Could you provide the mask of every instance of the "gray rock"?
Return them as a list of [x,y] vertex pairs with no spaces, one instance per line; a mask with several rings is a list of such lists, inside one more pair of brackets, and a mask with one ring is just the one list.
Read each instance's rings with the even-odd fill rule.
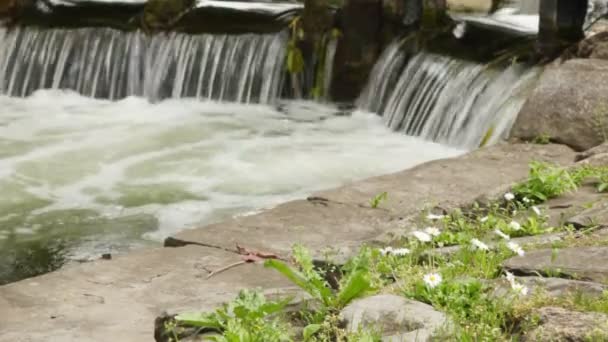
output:
[[600,167],[608,165],[608,152],[603,152],[605,153],[598,153],[593,155],[588,158],[581,161],[577,164],[587,165],[596,167]]
[[575,192],[564,194],[556,198],[547,201],[544,205],[540,206],[544,214],[549,216],[548,225],[554,227],[559,227],[568,223],[571,218],[583,212],[589,208],[589,206],[605,200],[606,194],[598,193],[596,183],[584,184]]
[[603,144],[597,146],[583,152],[577,154],[576,157],[575,161],[577,162],[582,161],[589,158],[597,155],[604,154],[608,153],[608,142],[604,142]]
[[608,247],[576,247],[572,248],[560,249],[555,252],[551,249],[547,249],[528,252],[524,257],[514,257],[504,262],[503,267],[507,270],[519,275],[555,275],[582,280],[587,280],[597,282],[605,282],[608,278]]
[[447,326],[449,322],[444,314],[435,310],[429,305],[394,295],[377,295],[356,301],[344,308],[340,315],[345,324],[347,330],[353,332],[363,327],[379,328],[383,335],[383,341],[413,341],[420,342],[430,340],[436,331]]
[[605,95],[608,91],[608,80],[605,76],[608,72],[608,61],[596,59],[572,59],[560,65],[553,65],[545,69],[537,87],[522,109],[515,123],[511,133],[511,137],[525,140],[531,140],[543,135],[548,135],[552,141],[568,145],[578,151],[583,151],[598,145],[604,141],[603,133],[608,127],[601,127],[599,121],[605,122],[608,115],[608,103],[605,99]]
[[[587,295],[597,297],[602,296],[604,291],[608,288],[608,286],[598,283],[558,278],[548,278],[533,276],[528,277],[516,277],[517,282],[524,285],[529,288],[528,297],[540,292],[551,297],[558,297],[573,293],[583,293]],[[494,287],[493,296],[500,297],[508,296],[511,292],[511,285],[503,278],[494,282]]]
[[608,226],[608,201],[604,201],[602,202],[596,203],[590,208],[569,219],[567,222],[577,228],[590,227],[595,226],[599,226],[603,227]]
[[568,341],[572,342],[597,341],[606,341],[608,338],[608,315],[594,312],[577,312],[555,307],[545,307],[536,312],[540,320],[539,326],[525,335],[523,341]]

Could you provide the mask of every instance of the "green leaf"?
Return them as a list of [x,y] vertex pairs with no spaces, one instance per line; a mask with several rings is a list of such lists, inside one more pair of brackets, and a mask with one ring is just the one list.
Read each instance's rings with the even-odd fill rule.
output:
[[322,325],[320,324],[308,324],[303,330],[303,340],[306,341],[307,341],[315,334],[321,329]]
[[369,279],[367,270],[358,270],[353,273],[349,278],[347,282],[343,287],[338,295],[337,303],[340,308],[345,306],[352,301],[352,300],[361,296],[368,290],[370,289],[371,285]]
[[275,259],[270,259],[265,262],[265,267],[272,268],[281,273],[296,285],[301,288],[315,298],[320,299],[326,306],[330,302],[332,297],[331,290],[318,281],[312,281],[308,279],[301,273],[293,269],[283,262]]
[[197,327],[213,329],[220,331],[222,330],[222,326],[220,322],[215,318],[213,314],[205,313],[186,313],[175,316],[175,320],[181,323]]
[[601,183],[598,187],[598,192],[606,192],[604,191],[608,190],[608,183]]
[[485,147],[493,135],[494,131],[494,127],[492,125],[487,131],[481,141],[479,145],[479,148],[481,148]]

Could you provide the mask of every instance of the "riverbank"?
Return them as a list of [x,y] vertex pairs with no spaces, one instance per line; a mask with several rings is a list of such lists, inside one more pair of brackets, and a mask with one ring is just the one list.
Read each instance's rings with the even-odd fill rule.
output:
[[[313,194],[308,200],[293,201],[256,215],[232,219],[226,222],[177,234],[172,241],[196,243],[177,248],[163,248],[143,250],[109,260],[104,260],[67,267],[59,271],[0,287],[0,329],[3,333],[0,341],[41,340],[149,341],[152,337],[152,322],[165,311],[171,313],[210,310],[231,299],[243,288],[263,288],[269,293],[293,291],[293,287],[276,273],[257,264],[247,264],[233,268],[207,279],[209,273],[241,260],[241,255],[235,252],[236,243],[246,248],[274,252],[286,258],[294,243],[300,243],[311,249],[317,258],[325,258],[327,249],[334,250],[334,261],[353,256],[362,243],[383,245],[391,232],[405,232],[408,220],[426,210],[436,207],[446,210],[463,206],[484,198],[494,198],[518,181],[525,179],[531,161],[544,161],[566,166],[574,164],[575,153],[563,145],[504,144],[478,150],[457,158],[434,161],[397,173],[361,181],[336,189]],[[389,198],[377,209],[370,208],[370,199],[385,190]]]

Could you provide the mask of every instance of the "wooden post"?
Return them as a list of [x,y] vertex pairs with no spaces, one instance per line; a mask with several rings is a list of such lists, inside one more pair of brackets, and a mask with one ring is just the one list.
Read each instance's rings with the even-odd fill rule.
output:
[[554,57],[560,53],[564,48],[578,41],[584,37],[583,28],[587,12],[588,0],[540,0],[539,49],[545,56]]

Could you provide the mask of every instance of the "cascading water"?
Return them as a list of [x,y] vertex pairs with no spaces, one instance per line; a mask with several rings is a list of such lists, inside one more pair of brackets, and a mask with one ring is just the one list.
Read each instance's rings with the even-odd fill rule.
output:
[[493,143],[506,136],[525,100],[523,92],[536,78],[538,71],[520,64],[514,64],[502,70],[497,70],[484,65],[424,52],[418,54],[408,61],[405,53],[401,51],[397,42],[386,49],[374,68],[369,82],[358,101],[359,108],[381,114],[389,128],[411,135],[455,146],[471,148],[477,147],[487,134],[491,132],[488,143]]
[[129,96],[142,96],[154,101],[167,98],[194,97],[198,98],[249,103],[273,103],[279,95],[282,81],[284,56],[287,37],[282,33],[261,35],[252,34],[238,35],[192,35],[173,33],[148,36],[140,32],[128,33],[111,29],[88,28],[75,30],[24,28],[16,28],[10,31],[0,30],[0,93],[16,96],[27,96],[39,89],[71,89],[88,96],[115,100]]

